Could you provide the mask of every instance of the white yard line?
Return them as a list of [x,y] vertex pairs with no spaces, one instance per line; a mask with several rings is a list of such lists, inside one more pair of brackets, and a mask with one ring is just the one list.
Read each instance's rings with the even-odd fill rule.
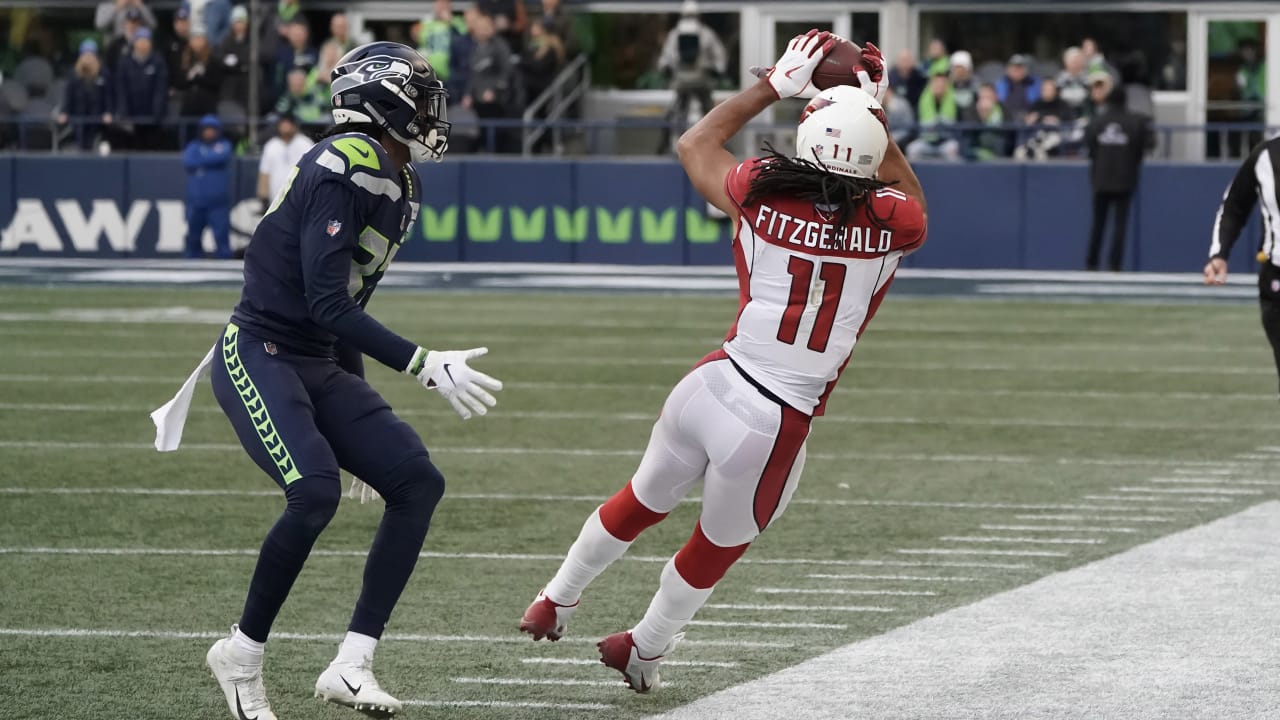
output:
[[1015,525],[995,524],[982,524],[978,527],[983,530],[994,531],[1012,531],[1019,532],[1023,531],[1044,532],[1085,532],[1108,533],[1131,534],[1139,532],[1137,529],[1124,527],[1048,525],[1046,526],[1019,524]]
[[566,702],[562,703],[525,701],[492,701],[470,700],[406,700],[401,702],[407,706],[442,708],[474,708],[522,710],[552,710],[595,711],[612,710],[615,706],[610,704],[600,703],[580,703]]
[[1190,468],[1180,467],[1173,470],[1174,473],[1179,474],[1214,475],[1233,475],[1235,471],[1230,469],[1200,468]]
[[[598,667],[602,664],[598,659],[576,658],[556,658],[536,657],[534,658],[522,658],[521,662],[525,664],[538,665],[561,665]],[[731,669],[739,666],[739,662],[723,661],[663,660],[663,666],[678,667]]]
[[1226,476],[1199,477],[1195,476],[1183,476],[1181,477],[1162,477],[1150,478],[1144,481],[1155,484],[1202,485],[1209,485],[1275,487],[1280,486],[1280,480],[1272,480],[1230,477]]
[[[1198,503],[1219,504],[1228,504],[1233,502],[1231,498],[1213,497],[1173,497],[1148,494],[1149,495],[1083,495],[1084,500],[1104,502],[1137,502],[1141,503],[1154,502],[1182,502],[1192,504]],[[1160,512],[1179,511],[1168,508],[1158,508]],[[1158,510],[1150,506],[1145,506],[1137,509],[1148,510]]]
[[943,536],[938,539],[944,542],[979,543],[1008,544],[1044,544],[1067,545],[1090,545],[1103,544],[1106,540],[1095,538],[1066,538],[1015,536]]
[[[551,686],[574,687],[625,687],[625,683],[621,680],[593,680],[570,678],[540,678],[454,677],[449,681],[458,684],[507,686]],[[599,660],[593,663],[599,665]]]
[[1215,495],[1232,496],[1260,496],[1267,493],[1261,490],[1230,488],[1204,487],[1171,488],[1127,486],[1114,488],[1113,492],[1155,495],[1167,494],[1172,495],[1198,495],[1211,496]]
[[788,595],[792,594],[803,595],[809,594],[820,595],[878,596],[920,596],[925,597],[939,595],[932,591],[861,589],[835,588],[821,589],[764,587],[758,587],[753,590],[758,594],[775,595]]
[[1118,516],[1086,515],[1078,514],[1014,514],[1014,518],[1020,520],[1062,521],[1085,522],[1106,522],[1111,521],[1131,523],[1166,523],[1175,521],[1175,518],[1144,515]]
[[698,626],[732,628],[790,629],[806,630],[811,629],[820,629],[843,630],[847,629],[847,625],[843,624],[801,622],[736,621],[695,620],[686,623],[691,626]]
[[1021,557],[1061,558],[1069,557],[1069,553],[1057,551],[1042,550],[969,549],[947,548],[905,548],[895,550],[896,553],[907,555],[935,555],[998,556]]
[[[0,628],[0,636],[46,638],[108,639],[114,638],[171,640],[212,639],[226,637],[226,632],[198,631],[94,629],[88,628]],[[400,634],[386,634],[381,641],[445,644],[529,644],[529,638],[518,634],[491,636],[467,635]],[[790,648],[792,643],[773,641],[689,639],[681,645],[715,647]],[[328,633],[314,633],[272,632],[271,639],[313,642],[340,642],[346,634]],[[593,638],[565,637],[559,643],[593,645],[598,641]]]
[[819,574],[807,574],[806,578],[815,579],[846,580],[873,580],[915,582],[977,582],[979,578],[956,576],[933,576],[899,575],[851,574]]
[[796,604],[763,604],[741,603],[709,603],[702,606],[707,609],[761,612],[799,612],[803,613],[818,612],[863,613],[889,613],[896,612],[894,608],[879,606],[840,606]]

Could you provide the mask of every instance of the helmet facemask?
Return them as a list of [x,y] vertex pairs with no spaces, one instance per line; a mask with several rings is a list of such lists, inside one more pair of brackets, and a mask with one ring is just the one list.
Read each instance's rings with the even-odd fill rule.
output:
[[450,125],[447,121],[446,91],[424,60],[418,59],[424,68],[415,70],[412,60],[384,55],[362,57],[334,68],[334,121],[339,124],[366,122],[375,124],[409,149],[413,162],[440,161],[447,150]]

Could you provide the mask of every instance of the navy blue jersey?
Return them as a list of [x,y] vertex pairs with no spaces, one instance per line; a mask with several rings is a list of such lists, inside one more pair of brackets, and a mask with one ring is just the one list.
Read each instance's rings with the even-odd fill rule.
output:
[[243,293],[231,320],[258,337],[269,338],[300,354],[333,357],[337,341],[398,371],[406,369],[418,346],[390,331],[363,310],[392,259],[414,225],[419,210],[420,184],[416,171],[408,164],[398,174],[382,145],[364,134],[349,133],[324,139],[305,154],[257,228],[245,256]]

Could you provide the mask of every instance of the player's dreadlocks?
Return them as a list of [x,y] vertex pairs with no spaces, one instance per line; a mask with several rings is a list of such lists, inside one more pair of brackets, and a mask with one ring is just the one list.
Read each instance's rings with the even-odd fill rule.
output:
[[[744,204],[752,205],[769,196],[783,195],[838,209],[836,228],[848,226],[852,212],[865,202],[869,194],[894,184],[874,179],[848,176],[833,172],[815,156],[814,160],[788,157],[777,150],[767,141],[763,148],[765,152],[764,160],[756,166]],[[874,215],[874,211],[867,205],[872,219],[878,226],[884,226],[884,221]]]

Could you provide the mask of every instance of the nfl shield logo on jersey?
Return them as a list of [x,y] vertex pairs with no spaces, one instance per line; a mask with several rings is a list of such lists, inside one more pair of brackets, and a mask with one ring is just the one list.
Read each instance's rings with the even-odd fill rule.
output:
[[342,223],[337,220],[330,220],[327,225],[326,232],[330,237],[334,237],[341,231]]

